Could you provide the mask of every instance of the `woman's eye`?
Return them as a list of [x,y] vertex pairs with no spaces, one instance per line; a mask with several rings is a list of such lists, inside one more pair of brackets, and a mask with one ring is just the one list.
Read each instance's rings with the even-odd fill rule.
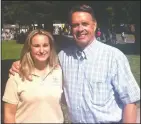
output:
[[40,46],[44,47],[48,47],[50,45],[48,44],[44,44],[42,45],[36,44],[31,45],[34,47],[42,47]]
[[39,47],[39,45],[33,45],[33,47]]

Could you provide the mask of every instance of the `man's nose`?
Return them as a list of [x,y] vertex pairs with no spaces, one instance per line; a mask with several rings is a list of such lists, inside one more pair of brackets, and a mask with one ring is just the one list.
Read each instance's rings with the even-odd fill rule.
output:
[[82,31],[84,29],[82,25],[79,25],[78,28],[79,31]]

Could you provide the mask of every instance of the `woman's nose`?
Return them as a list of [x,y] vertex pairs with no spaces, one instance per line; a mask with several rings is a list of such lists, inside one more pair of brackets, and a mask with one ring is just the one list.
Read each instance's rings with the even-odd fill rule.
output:
[[44,48],[42,47],[40,47],[40,52],[43,52],[44,50]]

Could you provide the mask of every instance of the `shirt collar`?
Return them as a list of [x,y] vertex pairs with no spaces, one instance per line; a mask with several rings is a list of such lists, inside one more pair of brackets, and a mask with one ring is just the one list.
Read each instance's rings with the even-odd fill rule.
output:
[[91,56],[94,56],[94,54],[98,54],[96,52],[98,48],[99,44],[99,40],[98,42],[95,38],[91,43],[92,44],[90,44],[83,50],[86,55],[87,60],[88,59],[93,57]]
[[[86,48],[82,50],[78,47],[76,46],[74,50],[74,54],[75,54],[77,58],[80,58],[81,55],[82,57],[87,59],[92,58],[92,57],[94,54],[95,52],[97,55],[96,50],[97,50],[99,45],[99,40],[98,42],[95,38],[91,43],[92,44],[89,44]],[[80,55],[79,56],[79,54],[80,54]]]
[[[31,74],[34,76],[40,77],[39,73],[37,72],[39,71],[34,70]],[[46,75],[49,73],[50,73],[51,69],[49,65],[47,65],[46,70],[45,76]]]

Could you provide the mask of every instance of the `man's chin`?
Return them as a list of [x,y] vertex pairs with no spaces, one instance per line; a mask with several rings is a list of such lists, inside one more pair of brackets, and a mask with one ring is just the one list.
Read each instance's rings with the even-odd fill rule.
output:
[[81,43],[83,44],[84,42],[84,44],[88,42],[87,39],[78,39],[77,42],[78,43],[82,44]]

